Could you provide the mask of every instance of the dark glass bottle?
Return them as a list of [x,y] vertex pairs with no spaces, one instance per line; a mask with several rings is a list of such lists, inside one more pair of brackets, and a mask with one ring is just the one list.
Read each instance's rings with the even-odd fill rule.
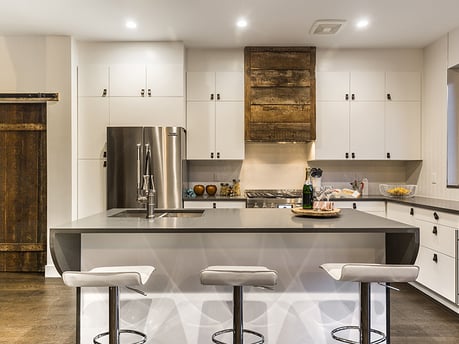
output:
[[313,188],[310,176],[311,169],[310,168],[306,168],[306,174],[305,181],[303,186],[302,205],[303,209],[312,209],[313,207],[313,197],[314,195]]

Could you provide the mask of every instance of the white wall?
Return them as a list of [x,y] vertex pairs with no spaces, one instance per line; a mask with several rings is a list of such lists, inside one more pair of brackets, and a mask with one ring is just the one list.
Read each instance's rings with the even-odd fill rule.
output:
[[[72,92],[71,87],[71,52],[72,38],[63,36],[36,36],[30,37],[0,36],[0,92],[59,92],[59,102],[48,102],[47,121],[47,212],[48,227],[71,221],[72,197],[72,185],[71,156],[72,152],[71,139]],[[52,260],[48,250],[46,273],[53,271]]]
[[[447,162],[447,68],[459,63],[459,28],[434,42],[424,49],[424,74],[422,126],[423,128],[423,166],[419,181],[419,193],[430,197],[447,199],[452,200],[459,200],[459,189],[450,188],[446,188]],[[436,183],[432,182],[436,179]]]

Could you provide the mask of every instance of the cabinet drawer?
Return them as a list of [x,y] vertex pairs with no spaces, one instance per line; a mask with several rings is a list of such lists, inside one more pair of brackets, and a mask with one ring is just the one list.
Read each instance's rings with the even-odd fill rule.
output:
[[351,208],[360,210],[366,212],[385,212],[385,204],[384,202],[376,201],[336,201],[334,206],[341,208]]
[[452,227],[457,228],[459,227],[459,216],[453,214],[426,209],[420,208],[414,208],[414,215],[415,219],[419,220],[428,221],[434,223],[438,223],[443,225]]
[[417,282],[421,284],[444,297],[452,302],[456,301],[456,290],[455,285],[456,277],[456,260],[437,251],[421,246],[419,250],[418,256],[415,264],[420,267],[419,277],[418,277]]
[[439,252],[454,258],[455,256],[456,232],[453,228],[420,220],[418,220],[417,223],[420,229],[420,244],[433,250],[439,251]]
[[414,225],[415,219],[413,215],[415,211],[413,207],[408,206],[394,203],[388,202],[387,207],[387,218],[404,223]]
[[246,208],[246,201],[184,201],[184,208],[195,208],[199,209],[199,208],[203,209],[214,208]]

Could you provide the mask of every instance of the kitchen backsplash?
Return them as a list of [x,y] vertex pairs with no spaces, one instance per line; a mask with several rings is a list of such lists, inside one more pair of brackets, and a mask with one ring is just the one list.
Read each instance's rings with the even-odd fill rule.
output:
[[[189,175],[188,179],[190,188],[196,184],[215,184],[219,186],[221,182],[231,183],[233,179],[240,179],[241,189],[300,189],[304,181],[306,167],[311,156],[312,143],[300,144],[270,144],[250,143],[245,146],[245,159],[241,161],[188,161]],[[416,184],[419,176],[420,162],[390,161],[309,161],[309,167],[320,167],[324,171],[322,179],[322,185],[332,185],[338,188],[350,188],[350,182],[364,178],[369,179],[369,194],[379,194],[379,183],[403,183]]]

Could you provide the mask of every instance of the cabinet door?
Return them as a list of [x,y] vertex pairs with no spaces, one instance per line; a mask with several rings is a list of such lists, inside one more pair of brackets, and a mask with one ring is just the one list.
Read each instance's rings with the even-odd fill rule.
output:
[[109,98],[101,97],[79,97],[78,100],[78,159],[101,159],[105,150],[106,134],[106,128],[109,123]]
[[421,101],[421,74],[418,72],[386,72],[386,98],[388,93],[391,101]]
[[421,117],[420,102],[394,102],[392,101],[385,104],[386,109],[385,118],[385,147],[386,153],[390,153],[390,159],[407,160],[414,160],[421,159]]
[[184,68],[182,64],[156,64],[156,65],[147,65],[147,97],[150,93],[152,97],[163,96],[169,96],[184,97]]
[[346,155],[349,151],[349,103],[344,101],[345,102],[317,102],[316,107],[316,126],[317,138],[315,142],[315,159],[345,159]]
[[100,97],[110,95],[108,94],[109,82],[109,69],[108,65],[79,65],[78,68],[78,96],[83,97]]
[[348,100],[346,96],[347,94],[349,97],[350,79],[349,80],[350,72],[316,72],[316,97],[317,101],[344,101]]
[[142,96],[142,89],[146,96],[146,67],[142,64],[119,64],[119,65],[110,65],[110,96],[115,97],[124,97],[122,96],[138,97]]
[[385,72],[351,72],[350,81],[350,87],[351,99],[354,93],[354,101],[385,101]]
[[216,125],[215,136],[215,144],[216,158],[225,159],[244,159],[244,149],[245,145],[244,138],[244,102],[216,102],[216,117],[215,121]]
[[360,160],[365,159],[384,159],[384,102],[351,102],[350,121],[350,152],[355,154],[355,158]]
[[184,101],[182,97],[112,97],[110,100],[110,125],[143,126],[185,126],[185,120]]
[[217,72],[215,76],[215,87],[216,99],[222,101],[244,101],[244,77],[243,72]]
[[78,160],[78,193],[77,197],[78,201],[78,218],[89,216],[106,210],[106,168],[102,165],[104,164],[103,160],[98,159],[96,160]]
[[187,72],[187,101],[209,101],[215,99],[215,72]]
[[212,159],[215,155],[215,102],[187,102],[187,159]]

